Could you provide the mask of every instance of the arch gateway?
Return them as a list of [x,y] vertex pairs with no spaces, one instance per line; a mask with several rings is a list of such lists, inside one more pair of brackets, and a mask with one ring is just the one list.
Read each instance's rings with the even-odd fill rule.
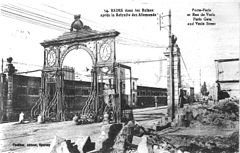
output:
[[[120,84],[116,68],[118,67],[116,61],[116,50],[115,39],[120,33],[114,30],[102,32],[96,31],[87,26],[84,26],[80,20],[75,18],[75,20],[72,24],[70,32],[67,32],[55,39],[45,41],[40,44],[44,47],[44,59],[42,72],[41,79],[41,85],[40,98],[33,107],[31,111],[32,118],[36,118],[39,114],[45,119],[54,118],[58,121],[64,121],[67,112],[66,105],[64,98],[64,83],[63,62],[68,53],[76,49],[82,49],[87,52],[90,56],[93,64],[91,73],[92,81],[92,85],[89,97],[84,106],[82,112],[83,115],[86,115],[91,112],[96,115],[100,115],[99,108],[98,77],[100,75],[107,75],[112,77],[112,86],[114,90],[116,95],[120,94]],[[117,122],[120,122],[121,114],[121,108],[120,100],[119,96],[114,96],[116,104],[115,114]]]

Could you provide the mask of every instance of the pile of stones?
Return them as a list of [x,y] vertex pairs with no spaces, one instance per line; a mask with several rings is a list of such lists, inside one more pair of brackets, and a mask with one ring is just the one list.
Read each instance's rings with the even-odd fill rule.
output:
[[67,139],[61,138],[57,136],[55,136],[51,143],[50,148],[48,153],[84,153],[89,152],[95,149],[95,143],[93,142],[91,142],[91,140],[89,136],[80,137],[75,141],[74,141]]
[[238,101],[233,101],[231,98],[222,100],[215,104],[211,105],[196,105],[191,107],[190,110],[190,115],[192,116],[192,120],[190,121],[194,121],[193,120],[201,122],[201,123],[207,125],[211,125],[226,128],[235,128],[236,124],[238,124],[239,116],[239,106]]

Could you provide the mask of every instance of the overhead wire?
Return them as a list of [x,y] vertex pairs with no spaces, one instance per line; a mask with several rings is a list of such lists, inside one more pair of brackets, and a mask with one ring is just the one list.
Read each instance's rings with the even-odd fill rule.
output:
[[57,17],[63,18],[68,20],[72,20],[71,19],[63,16],[58,15],[54,13],[47,11],[36,8],[22,4],[18,4],[24,7],[29,8],[33,10],[36,10],[44,13],[53,15]]
[[[139,42],[148,44],[150,48],[152,44],[153,49],[154,48],[166,48],[166,46],[163,46],[165,47],[160,46],[157,44],[150,43],[144,40],[136,40],[128,38],[127,38],[120,36],[119,37],[121,38],[130,40]],[[57,8],[49,5],[43,4],[48,7],[67,14],[70,15],[72,15],[73,17],[74,14],[68,12]],[[99,23],[95,21],[91,20],[81,17],[82,19],[87,21],[90,22],[91,22],[98,25],[101,23]],[[126,35],[130,35],[124,32],[120,32],[124,34],[125,33]],[[106,28],[104,28],[100,27],[100,29],[105,29],[106,31]],[[105,24],[104,27],[107,27]],[[125,42],[124,45],[127,45]],[[98,27],[100,26],[96,26]],[[123,31],[125,31],[124,29]]]
[[[128,38],[127,38],[120,36],[121,39],[128,39],[126,40],[130,41],[128,40],[140,43],[138,44],[135,43],[134,45],[138,45],[146,47],[161,48],[166,48],[165,46],[163,47],[159,46],[155,44],[151,43],[141,40],[141,41]],[[45,16],[30,12],[31,11],[26,11],[29,13],[40,16],[41,17],[43,17],[53,22],[54,21],[61,23],[62,23],[67,26],[69,27],[71,25],[65,22],[53,19]],[[65,11],[63,11],[54,7],[52,7],[48,5],[47,6],[55,9],[62,12],[66,13],[70,15],[74,15]],[[133,43],[132,44],[128,42],[129,43],[124,43],[122,44],[128,45],[132,45]],[[91,22],[98,23],[93,21],[92,21],[84,18],[86,20]],[[121,43],[122,43],[120,39],[119,38],[120,42]],[[27,10],[23,10],[21,11],[25,11]],[[35,8],[31,7],[32,8],[34,9]],[[15,7],[16,9],[16,6]]]
[[[61,26],[55,25],[58,23],[64,23],[65,27],[68,23],[53,19],[50,18],[45,16],[34,13],[31,12],[20,8],[20,9],[15,6],[9,7],[10,6],[6,7],[5,5],[5,11],[4,9],[1,9],[2,12],[6,14],[3,15],[5,15],[12,18],[27,22],[33,24],[46,27],[47,28],[49,28],[60,31],[66,30],[70,30],[68,28]],[[116,40],[119,41],[123,40],[127,41],[124,43],[124,41],[120,42],[121,44],[126,45],[130,45],[141,46],[157,48],[167,48],[164,46],[159,46],[155,44],[144,41],[131,39],[130,38],[120,37],[121,39]],[[22,15],[15,13],[14,12],[18,12]],[[133,41],[131,44],[128,40]],[[38,18],[42,19],[43,20],[35,19]],[[49,23],[49,21],[52,22],[54,23]],[[74,15],[72,14],[68,13],[71,15]],[[8,10],[6,10],[7,7]],[[15,11],[13,12],[10,11]],[[24,15],[21,14],[26,14]],[[27,15],[29,16],[24,16]],[[64,13],[66,13],[65,11]],[[136,61],[135,63],[137,63]],[[30,16],[32,17],[29,17]]]
[[192,78],[191,78],[187,67],[181,52],[180,51],[180,56],[184,65],[186,71],[189,79],[193,82],[192,83],[194,82]]
[[[6,14],[15,16],[17,20],[18,19],[19,20],[18,16],[19,17],[22,19],[27,20],[34,21],[35,23],[30,22],[32,23],[30,24],[44,24],[44,26],[48,25],[59,28],[64,29],[69,29],[61,26],[63,25],[61,24],[56,24],[57,22],[55,20],[42,15],[28,11],[25,10],[13,5],[13,6],[8,5],[4,4],[6,5],[2,5],[1,11],[3,12],[3,15],[7,15]],[[63,23],[62,21],[61,23]],[[49,22],[50,21],[52,22]]]
[[[66,22],[48,17],[19,7],[11,4],[7,5],[1,5],[3,6],[1,7],[6,9],[1,9],[1,13],[2,12],[4,16],[26,22],[36,25],[41,26],[59,31],[64,31],[69,29],[70,24]],[[116,41],[121,44],[124,45],[139,46],[143,47],[160,48],[167,48],[166,46],[162,46],[142,40],[137,40],[120,36],[119,36]],[[69,15],[73,16],[73,14],[66,11],[64,11],[55,7],[49,6],[51,5],[45,5],[50,8],[54,9]],[[191,81],[192,79],[189,74],[188,69],[181,53],[180,54],[182,60],[188,76]],[[41,12],[50,13],[45,11],[25,5],[23,6],[28,7],[37,10]],[[90,22],[99,24],[97,22],[83,18],[83,20]],[[63,18],[71,20],[72,19],[68,18],[51,13],[53,15]],[[106,29],[101,27],[97,26],[95,26],[101,29]],[[138,62],[134,62],[132,63],[136,63]]]
[[[53,30],[63,31],[63,29],[69,30],[70,24],[67,27],[68,23],[61,21],[50,18],[45,16],[30,12],[29,11],[26,13],[26,11],[24,10],[18,9],[16,6],[15,8],[3,6],[3,8],[8,9],[8,10],[1,9],[1,10],[3,13],[3,15],[13,18],[23,21],[26,21],[32,24],[44,26],[45,27],[55,29]],[[54,28],[48,26],[48,25],[52,26],[56,26],[59,28],[62,28],[61,30]],[[64,23],[65,24],[64,28],[61,24],[61,27],[58,25],[56,25],[56,23],[58,24],[60,23]],[[32,17],[38,17],[40,16],[42,20],[40,20]],[[19,14],[16,14],[16,10],[19,13],[21,13],[21,15]],[[50,19],[53,23],[49,23]],[[48,19],[47,23],[46,21],[45,23],[46,19]],[[25,14],[29,15],[28,16],[24,16],[26,15]],[[10,12],[13,11],[15,12]],[[24,14],[23,16],[22,14]],[[44,19],[45,21],[43,21]],[[32,22],[33,21],[35,22]],[[43,23],[45,24],[42,24]]]
[[[44,26],[49,28],[49,26],[51,26],[56,28],[65,29],[69,29],[55,24],[40,20],[27,16],[20,14],[19,14],[15,12],[11,12],[11,9],[5,10],[7,9],[1,9],[2,14],[5,16],[7,16],[15,19],[22,20],[29,22],[29,23],[37,25],[42,25],[40,26],[44,25]],[[30,22],[29,21],[30,19]]]
[[11,9],[17,12],[26,14],[32,16],[42,19],[46,20],[50,22],[57,23],[63,25],[61,24],[68,26],[70,26],[70,24],[62,21],[51,18],[37,13],[32,12],[22,8],[9,4],[7,5],[3,5],[4,9],[5,8]]
[[26,19],[25,17],[21,16],[19,16],[10,12],[2,11],[3,15],[9,18],[10,18],[24,22],[25,22],[35,25],[40,26],[51,29],[58,31],[62,31],[61,32],[64,30],[57,28],[59,27],[51,26],[47,25],[49,24],[44,24],[40,22],[33,20],[31,20],[31,18]]
[[[66,30],[64,29],[68,30],[67,26],[67,23],[57,20],[55,21],[48,17],[41,15],[41,20],[35,18],[33,17],[38,17],[39,15],[35,13],[33,13],[29,11],[26,13],[25,10],[21,10],[15,7],[16,8],[5,6],[4,4],[3,8],[8,9],[8,10],[1,9],[1,10],[5,16],[7,16],[12,18],[16,17],[15,18],[22,21],[26,21],[32,24],[39,25],[49,28],[51,28],[47,25],[54,26],[56,26],[52,29],[60,31],[63,31],[63,29]],[[137,40],[121,37],[120,37],[121,39],[116,40],[121,44],[125,45],[140,46],[144,47],[161,48],[165,48],[165,45],[164,47],[155,45],[153,44],[147,43],[149,42],[144,42]],[[65,23],[65,24],[61,26],[54,24],[58,22],[55,22],[57,21],[61,23]],[[127,43],[124,43],[124,40],[128,40]],[[22,15],[22,14],[27,14],[29,16]],[[52,23],[46,22],[48,21],[54,22]],[[20,14],[14,13],[16,12],[21,13],[21,14]],[[133,41],[132,43],[130,42],[129,41],[129,40]],[[55,28],[56,27],[61,29],[57,29]],[[11,12],[12,11],[13,11],[15,12]],[[47,21],[45,20],[48,19]]]
[[[70,25],[68,23],[54,19],[41,15],[31,12],[27,10],[25,10],[21,8],[20,9],[15,6],[10,4],[12,8],[13,7],[14,9],[18,9],[19,12],[19,10],[21,11],[25,11],[21,13],[23,13],[28,12],[26,13],[31,13],[31,14],[39,16],[52,21],[52,20],[58,22],[62,23],[66,25]],[[121,37],[121,38],[130,40],[134,41],[138,41],[138,42],[151,44],[153,44],[145,41],[141,41],[127,38]],[[72,14],[67,12],[56,8],[51,6],[47,5],[49,7],[68,14],[70,15],[74,15]],[[84,19],[89,21],[91,22],[98,23],[91,20],[86,19]],[[33,9],[40,10],[38,9],[31,7]],[[26,6],[25,4],[24,6]],[[59,17],[61,17],[60,15]],[[165,49],[165,46],[164,47]]]
[[32,70],[21,72],[16,72],[16,74],[24,74],[36,72],[42,71],[42,69],[35,69],[37,70]]
[[161,46],[157,44],[147,43],[149,42],[140,41],[129,38],[127,38],[119,36],[117,39],[117,42],[121,42],[120,43],[125,45],[132,44],[134,47],[134,45],[137,46],[147,47],[158,48],[167,48],[167,46]]
[[136,64],[143,63],[156,62],[162,61],[166,61],[168,59],[158,59],[156,60],[143,60],[129,61],[117,61],[117,63],[124,63],[122,64],[127,63],[131,63]]
[[[16,64],[29,66],[42,67],[41,65],[29,64],[27,63],[17,62],[14,61],[11,63]],[[3,61],[6,62],[8,61]]]
[[42,4],[48,7],[59,11],[70,15],[74,15],[74,14],[64,11],[52,6],[47,4]]

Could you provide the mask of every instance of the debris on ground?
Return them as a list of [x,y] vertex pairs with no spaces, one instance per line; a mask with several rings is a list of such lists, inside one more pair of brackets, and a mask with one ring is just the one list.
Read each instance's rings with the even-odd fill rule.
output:
[[[110,124],[103,122],[104,123],[101,130],[101,135],[96,143],[91,142],[90,137],[86,138],[78,139],[78,141],[72,142],[69,140],[57,139],[52,142],[58,147],[53,148],[51,144],[52,153],[58,153],[57,150],[65,150],[70,153],[87,152],[86,150],[92,153],[100,152],[101,153],[229,153],[237,153],[239,150],[238,146],[239,142],[238,120],[239,108],[239,101],[234,99],[228,98],[230,99],[224,99],[217,103],[213,103],[210,105],[202,104],[188,105],[181,110],[178,118],[171,122],[169,118],[165,116],[156,121],[154,121],[150,127],[146,128],[133,120],[128,122],[127,124]],[[91,122],[86,120],[90,118],[82,116],[81,118],[76,117],[72,119],[75,124],[83,124]],[[227,130],[226,134],[221,133]],[[178,120],[181,120],[180,125]]]
[[73,142],[70,140],[58,137],[59,136],[55,136],[50,146],[49,153],[85,153],[91,151],[93,151],[95,148],[95,143],[93,142],[91,142],[91,140],[89,136],[80,137],[74,142]]
[[238,152],[238,132],[234,132],[231,136],[225,138],[220,136],[215,136],[211,137],[207,136],[195,136],[171,135],[164,136],[152,135],[145,135],[142,137],[142,141],[139,143],[137,151],[134,152],[138,153],[162,153],[160,152],[169,153],[182,153],[186,152],[195,153],[225,153],[232,152],[230,153]]
[[217,103],[210,105],[200,104],[188,106],[184,107],[182,113],[183,116],[182,121],[185,126],[188,127],[195,121],[198,121],[206,125],[212,125],[225,128],[234,128],[238,122],[239,120],[239,100],[231,98],[226,98],[228,99],[221,100]]
[[[201,104],[185,107],[182,112],[183,116],[183,126],[176,125],[172,122],[168,122],[167,117],[159,120],[158,122],[154,122],[152,128],[145,128],[139,125],[140,124],[135,124],[133,129],[128,128],[124,126],[121,131],[129,131],[127,132],[120,132],[121,136],[116,137],[114,147],[117,143],[121,142],[118,149],[113,147],[113,152],[117,152],[156,153],[182,153],[186,152],[193,153],[227,153],[229,152],[234,153],[239,151],[238,145],[239,143],[238,121],[239,107],[238,101],[231,99],[226,99],[212,105]],[[212,130],[215,131],[217,135],[207,133]],[[225,130],[232,131],[234,132],[226,132],[226,134],[222,134],[220,133]],[[188,133],[189,129],[190,128],[196,134]],[[211,130],[207,130],[198,131],[205,128],[210,128]],[[134,141],[129,141],[129,137],[133,140]],[[185,133],[180,133],[185,129]],[[132,135],[127,137],[127,134],[131,134]]]
[[73,120],[74,124],[78,125],[85,124],[90,124],[95,122],[94,117],[95,116],[89,115],[83,115],[79,116],[75,115],[72,120]]

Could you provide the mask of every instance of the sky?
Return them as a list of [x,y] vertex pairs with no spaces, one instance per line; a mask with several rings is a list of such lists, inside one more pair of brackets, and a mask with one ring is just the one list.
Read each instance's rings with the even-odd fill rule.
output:
[[[53,0],[29,1],[27,0],[19,1],[10,0],[1,2],[1,14],[0,18],[1,26],[1,38],[2,38],[0,58],[6,59],[7,57],[12,56],[15,62],[22,63],[17,65],[19,70],[27,67],[27,71],[39,68],[43,65],[43,47],[39,44],[45,40],[56,38],[69,30],[67,29],[60,29],[45,27],[18,20],[8,16],[3,11],[3,9],[18,7],[58,20],[65,22],[69,25],[72,23],[74,14],[81,14],[82,20],[84,24],[90,26],[93,30],[104,31],[114,29],[121,32],[116,41],[116,48],[117,60],[155,60],[165,58],[164,53],[168,44],[168,27],[160,29],[159,20],[159,14],[167,15],[170,8],[172,15],[172,33],[177,36],[177,43],[179,47],[187,69],[182,65],[183,82],[187,82],[198,90],[200,82],[206,81],[210,85],[214,83],[216,79],[216,73],[214,59],[239,58],[240,18],[240,8],[239,1],[197,1],[193,2],[189,1],[183,1],[179,2],[158,0],[127,0],[115,1],[105,0],[99,1],[87,0],[89,1],[75,0],[69,1],[63,0],[59,1]],[[165,60],[161,62],[156,62],[136,64],[129,64],[132,68],[133,76],[139,79],[137,84],[161,87],[166,87],[167,83],[166,78],[167,75],[166,70],[167,64]],[[89,56],[83,51],[73,51],[67,56],[64,64],[71,66],[75,66],[77,71],[82,74],[85,74],[84,69],[92,64]],[[158,15],[151,17],[134,16],[126,17],[101,17],[105,10],[116,15],[111,9],[119,9],[126,10],[145,9],[154,10],[148,14],[154,13]],[[214,25],[198,25],[195,23],[198,17],[193,18],[192,13],[199,14],[203,13],[206,17],[200,16],[203,23],[209,22],[216,24]],[[169,21],[167,16],[160,20],[163,22],[162,26],[167,26]],[[193,21],[195,25],[187,25],[192,23]],[[145,43],[148,47],[142,47]],[[123,45],[123,41],[128,44]]]

